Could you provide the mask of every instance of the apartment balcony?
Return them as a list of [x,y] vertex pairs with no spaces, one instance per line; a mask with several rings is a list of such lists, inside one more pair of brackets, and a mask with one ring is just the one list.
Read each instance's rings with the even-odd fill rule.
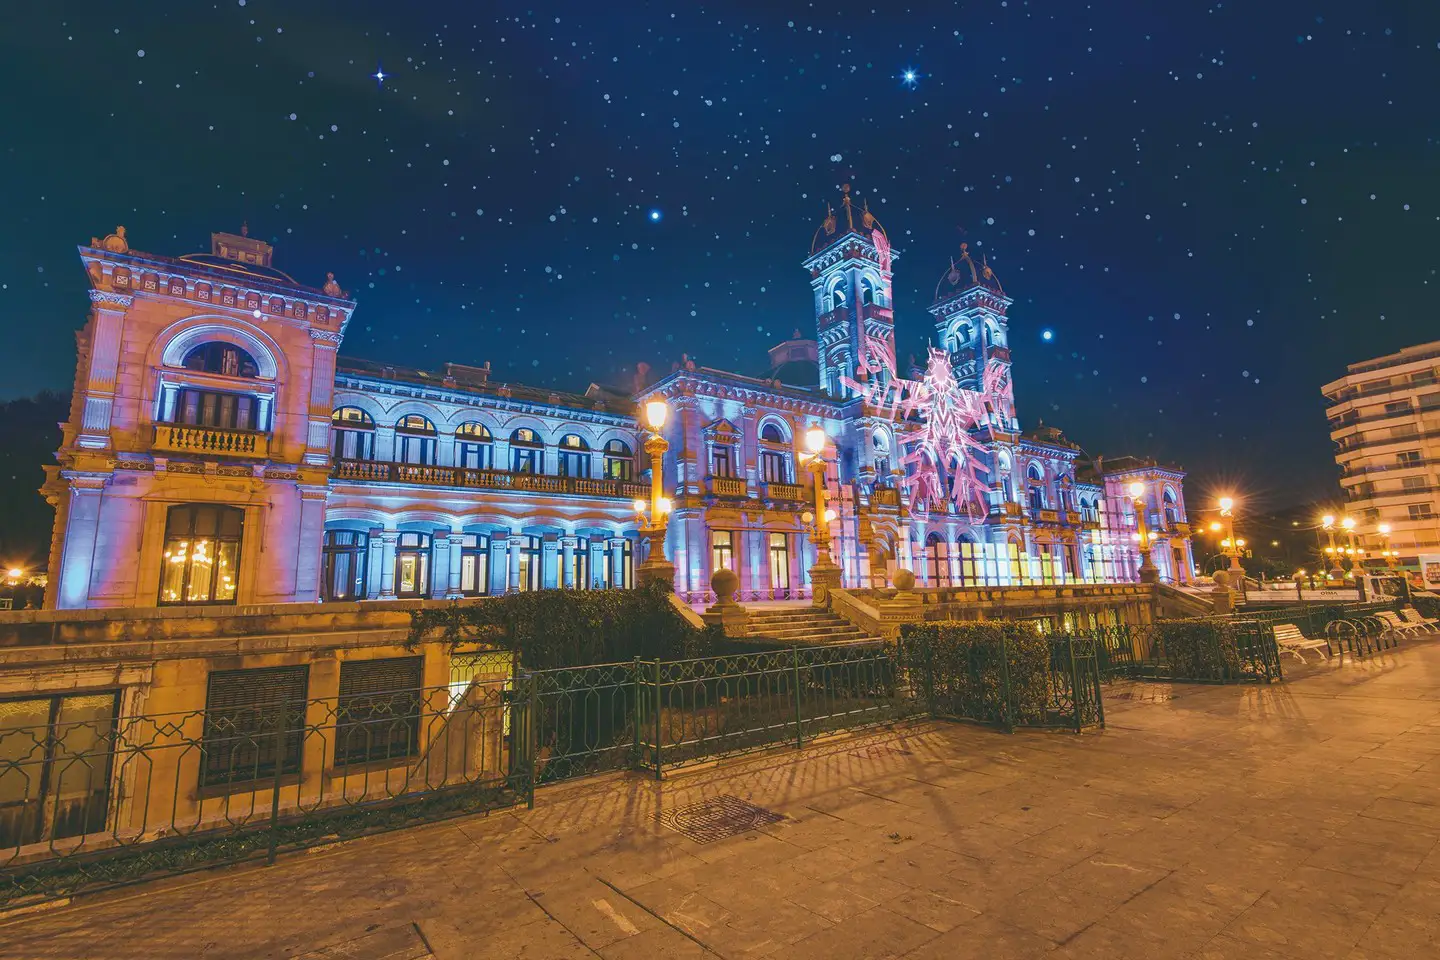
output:
[[158,423],[154,425],[154,436],[152,448],[155,452],[169,452],[205,456],[265,459],[270,455],[270,434],[265,432],[180,424]]
[[750,497],[748,482],[742,478],[715,476],[709,476],[708,481],[710,492],[713,496],[729,499],[746,499]]
[[1348,501],[1353,503],[1370,500],[1417,496],[1427,496],[1440,491],[1440,487],[1431,485],[1379,490],[1364,490],[1352,487],[1345,490]]
[[796,484],[772,482],[765,484],[765,495],[768,500],[783,502],[805,503],[809,501],[811,495],[806,487]]
[[649,498],[650,486],[643,482],[519,473],[506,471],[362,460],[336,460],[333,464],[331,479],[359,483],[397,483],[448,488],[510,490],[522,492],[632,500]]

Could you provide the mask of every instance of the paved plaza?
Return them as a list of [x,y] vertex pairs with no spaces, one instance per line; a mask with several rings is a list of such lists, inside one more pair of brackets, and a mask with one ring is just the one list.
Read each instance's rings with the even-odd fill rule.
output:
[[[0,954],[8,958],[274,958],[406,960],[429,958],[906,958],[1180,958],[1275,960],[1414,958],[1440,956],[1440,646],[1420,641],[1365,661],[1291,669],[1286,683],[1267,688],[1119,683],[1107,688],[1107,730],[1088,735],[1024,732],[1011,736],[972,726],[930,723],[870,732],[654,780],[635,774],[541,790],[536,808],[432,825],[283,858],[275,867],[238,867],[107,893],[0,924]],[[729,796],[784,817],[730,838],[699,843],[662,822],[659,815]]]

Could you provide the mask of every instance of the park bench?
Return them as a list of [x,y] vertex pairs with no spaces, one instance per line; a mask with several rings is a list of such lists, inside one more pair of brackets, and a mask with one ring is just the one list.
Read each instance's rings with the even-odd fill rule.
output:
[[1373,615],[1384,627],[1387,632],[1402,636],[1410,635],[1427,629],[1422,625],[1409,622],[1393,611],[1379,611]]
[[1275,623],[1273,627],[1274,635],[1279,649],[1294,656],[1302,663],[1306,662],[1301,650],[1315,650],[1320,651],[1322,659],[1328,659],[1329,642],[1324,639],[1311,639],[1304,636],[1299,627],[1293,624]]
[[1426,617],[1416,609],[1412,607],[1404,607],[1399,614],[1409,623],[1416,626],[1425,631],[1432,631],[1440,628],[1440,619]]

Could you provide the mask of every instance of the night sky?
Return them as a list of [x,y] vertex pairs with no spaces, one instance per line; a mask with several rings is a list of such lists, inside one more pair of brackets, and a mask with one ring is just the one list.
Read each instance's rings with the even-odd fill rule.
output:
[[1335,478],[1319,387],[1352,362],[1440,335],[1440,4],[1430,1],[1350,3],[1022,0],[951,3],[605,3],[253,0],[54,1],[0,10],[0,198],[0,316],[5,334],[3,397],[71,387],[76,331],[89,308],[74,246],[124,223],[135,249],[170,255],[208,249],[211,230],[249,231],[276,244],[276,266],[317,287],[328,269],[360,302],[341,353],[420,367],[491,361],[497,379],[582,391],[590,381],[627,383],[638,360],[666,372],[685,352],[700,364],[759,374],[769,345],[815,326],[803,259],[828,202],[850,181],[887,229],[895,249],[899,354],[923,353],[935,285],[963,241],[986,255],[1009,293],[1018,411],[1027,428],[1043,417],[1093,454],[1146,453],[1190,468],[1192,503],[1232,484],[1256,509],[1328,494]]

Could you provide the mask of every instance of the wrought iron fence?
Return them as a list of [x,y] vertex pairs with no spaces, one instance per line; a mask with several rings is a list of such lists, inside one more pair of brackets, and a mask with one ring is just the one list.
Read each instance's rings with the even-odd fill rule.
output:
[[1271,622],[1218,618],[1188,620],[1167,620],[1139,626],[1126,624],[1100,628],[1093,636],[1101,674],[1108,679],[1125,678],[1210,683],[1266,683],[1283,679],[1278,647]]
[[[446,687],[369,692],[325,699],[295,699],[282,691],[259,706],[216,704],[189,713],[126,716],[115,694],[55,698],[44,716],[26,717],[0,701],[0,908],[256,858],[422,822],[533,802],[536,786],[612,771],[638,769],[652,772],[784,745],[802,746],[820,735],[927,715],[964,716],[964,711],[935,708],[934,691],[957,685],[921,647],[869,642],[751,652],[680,661],[641,661],[509,674],[509,660],[460,664]],[[1094,645],[1063,637],[1052,643],[1043,694],[998,717],[1000,725],[1082,726],[1103,721]]]
[[1321,637],[1330,624],[1337,621],[1362,618],[1382,611],[1396,609],[1395,601],[1376,602],[1375,601],[1323,604],[1303,604],[1271,608],[1249,608],[1226,616],[1222,619],[1241,621],[1254,621],[1271,624],[1282,623],[1292,623],[1301,629],[1307,636]]
[[101,696],[108,705],[80,704],[73,721],[53,716],[44,724],[12,724],[0,702],[0,907],[257,857],[274,858],[280,850],[321,844],[417,822],[480,812],[515,803],[528,790],[528,770],[515,764],[507,685],[498,681],[325,699],[275,700],[261,707],[221,708],[164,715],[118,716],[113,693]]

